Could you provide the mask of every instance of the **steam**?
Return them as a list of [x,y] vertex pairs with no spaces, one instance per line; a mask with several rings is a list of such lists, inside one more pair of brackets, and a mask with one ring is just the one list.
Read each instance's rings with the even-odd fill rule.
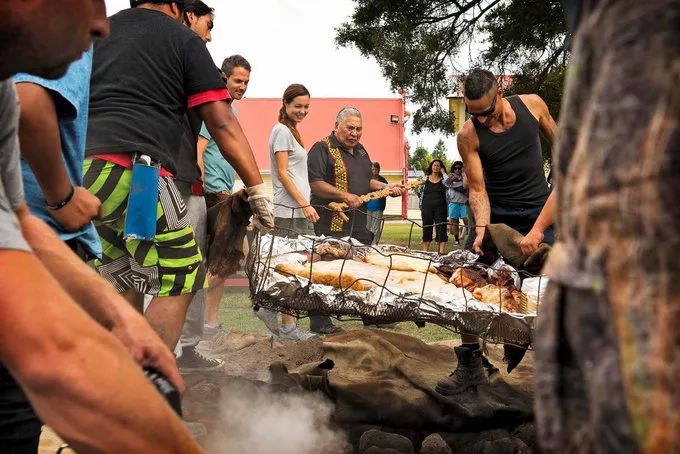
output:
[[220,419],[213,429],[207,446],[210,453],[221,454],[247,453],[252,454],[330,454],[351,452],[351,448],[342,433],[331,427],[332,405],[319,394],[280,393],[240,383],[231,384],[222,390],[221,409]]

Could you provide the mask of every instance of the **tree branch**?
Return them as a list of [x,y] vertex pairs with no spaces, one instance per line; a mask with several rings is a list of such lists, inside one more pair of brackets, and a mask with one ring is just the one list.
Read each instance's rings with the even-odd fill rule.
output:
[[559,46],[546,62],[544,67],[536,79],[536,84],[537,90],[541,86],[551,68],[555,63],[558,59],[561,54],[565,51],[565,43]]

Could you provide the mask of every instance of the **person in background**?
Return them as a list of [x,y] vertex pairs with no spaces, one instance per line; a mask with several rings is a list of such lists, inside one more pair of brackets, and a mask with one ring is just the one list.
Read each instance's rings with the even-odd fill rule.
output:
[[[203,175],[203,184],[205,201],[208,210],[227,198],[232,193],[236,176],[236,172],[229,162],[225,160],[218,146],[205,125],[203,125],[198,139],[198,163]],[[219,306],[224,294],[224,280],[218,276],[208,273],[208,286],[206,293],[202,340],[198,344],[199,349],[214,354],[221,352],[227,345],[227,331],[218,321]],[[252,69],[250,63],[240,55],[231,55],[224,60],[221,67],[221,72],[232,100],[230,107],[233,114],[238,117],[238,113],[235,103],[243,98],[248,88]]]
[[423,238],[422,251],[428,251],[433,238],[433,229],[435,232],[435,240],[438,244],[438,253],[443,255],[446,251],[446,242],[448,241],[447,230],[447,206],[446,187],[444,184],[444,177],[445,167],[441,160],[432,160],[426,171],[427,177],[423,185],[420,198],[420,206],[423,225]]
[[[276,234],[285,237],[296,238],[298,234],[313,235],[313,223],[319,222],[319,215],[315,208],[310,205],[311,191],[308,178],[307,163],[307,154],[298,127],[308,114],[310,103],[310,93],[302,84],[291,84],[284,92],[277,122],[272,129],[269,141],[269,148],[271,163]],[[296,318],[282,313],[281,318],[282,323],[278,328],[278,337],[291,340],[304,340],[317,336],[296,326]],[[310,320],[310,328],[318,334],[329,334],[343,330],[333,325],[328,316],[311,315]],[[260,308],[257,316],[265,315]],[[271,311],[268,318],[271,320]],[[270,322],[265,321],[269,327]]]
[[205,42],[211,42],[212,38],[211,34],[214,26],[214,8],[210,7],[200,0],[186,0],[184,7],[184,24],[197,34]]
[[[21,128],[39,135],[21,144],[33,158],[44,152],[45,159],[62,158],[58,109],[64,108],[73,115],[68,103],[58,103],[58,91],[49,92],[43,89],[47,83],[65,76],[71,62],[81,57],[95,38],[105,38],[109,32],[104,0],[57,2],[44,0],[23,2],[0,2],[0,30],[12,33],[0,33],[0,218],[0,262],[4,270],[0,274],[0,395],[0,450],[4,453],[37,454],[41,419],[80,452],[200,452],[199,447],[190,437],[180,420],[143,375],[140,365],[158,367],[181,389],[182,384],[171,353],[140,315],[75,254],[45,222],[30,212],[24,200],[18,136]],[[56,212],[71,205],[60,217],[60,225],[76,231],[97,214],[96,203],[85,203],[84,193],[76,196],[73,186],[60,195],[59,185],[35,175],[45,185],[47,202]],[[6,79],[20,71],[44,78],[40,83],[22,87],[24,102],[21,120],[14,82]],[[74,126],[70,133],[84,132],[65,117],[61,118],[63,126]],[[72,151],[82,157],[82,141],[74,140]],[[68,187],[72,182],[62,174]]]
[[[380,238],[383,214],[386,206],[386,198],[370,200],[367,204],[367,229],[374,235],[372,244],[378,244]],[[373,162],[371,167],[372,173],[372,178],[382,183],[386,184],[389,182],[379,174],[381,169],[379,162]]]
[[[349,236],[364,244],[372,244],[373,234],[366,228],[367,220],[364,203],[359,196],[369,192],[388,188],[391,196],[396,197],[401,196],[406,190],[400,185],[384,183],[372,178],[371,161],[367,151],[360,141],[363,131],[363,123],[360,111],[352,107],[344,107],[337,114],[334,132],[313,145],[308,155],[308,171],[313,205],[326,207],[330,202],[345,202],[351,210],[345,212],[350,221],[345,221],[339,214],[326,209],[320,211],[320,220],[314,225],[315,234],[342,238]],[[364,326],[377,326],[375,320],[363,316]]]
[[447,188],[446,195],[448,205],[449,231],[454,237],[456,245],[460,246],[460,236],[461,236],[459,223],[461,219],[467,228],[467,212],[466,208],[467,200],[467,191],[463,184],[463,163],[460,161],[455,161],[452,165],[450,173],[444,183]]
[[[176,160],[177,171],[174,181],[186,205],[191,225],[194,231],[196,242],[204,259],[207,255],[207,210],[203,192],[202,175],[198,163],[197,143],[202,124],[200,117],[195,112],[187,111],[184,120],[184,129]],[[217,371],[223,366],[222,359],[208,358],[197,348],[204,335],[204,316],[206,296],[206,289],[201,289],[195,293],[188,308],[180,339],[176,351],[179,356],[177,362],[182,373]],[[210,7],[200,0],[189,0],[184,4],[183,23],[199,36],[204,43],[211,42],[211,34],[214,24],[214,9]]]
[[337,237],[349,236],[364,244],[371,244],[374,236],[366,227],[367,219],[364,204],[359,196],[373,191],[389,188],[391,197],[401,196],[405,191],[401,185],[386,184],[372,178],[371,161],[367,151],[360,141],[363,131],[362,114],[354,107],[345,107],[338,112],[333,133],[313,145],[309,152],[308,165],[309,180],[312,193],[312,205],[325,207],[331,202],[345,202],[351,210],[345,213],[350,220],[345,222],[339,214],[326,209],[321,210],[319,222],[315,223],[315,234]]

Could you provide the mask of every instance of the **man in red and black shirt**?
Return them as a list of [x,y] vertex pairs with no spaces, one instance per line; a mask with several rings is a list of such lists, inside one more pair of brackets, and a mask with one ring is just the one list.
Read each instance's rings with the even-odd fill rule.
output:
[[[264,186],[249,144],[229,107],[229,94],[201,38],[182,24],[183,1],[144,2],[132,0],[130,9],[119,12],[110,18],[111,32],[110,37],[96,44],[93,64],[84,184],[102,201],[102,216],[97,225],[103,248],[103,259],[95,264],[99,272],[132,302],[138,293],[156,295],[145,315],[169,347],[174,347],[178,340],[191,295],[205,286],[205,270],[187,214],[187,208],[174,182],[177,166],[176,160],[183,131],[183,122],[188,109],[199,115],[228,160],[244,181],[256,227],[266,230],[274,226],[271,206],[264,194]],[[161,165],[156,234],[154,241],[123,240],[123,228],[130,187],[132,162],[135,152],[147,155]]]

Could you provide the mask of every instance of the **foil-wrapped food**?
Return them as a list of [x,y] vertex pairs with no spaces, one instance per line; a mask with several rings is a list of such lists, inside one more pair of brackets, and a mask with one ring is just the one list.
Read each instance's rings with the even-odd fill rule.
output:
[[410,250],[396,246],[365,246],[347,241],[329,238],[303,237],[293,240],[285,238],[266,236],[260,242],[259,260],[270,282],[279,282],[292,279],[305,280],[317,285],[328,287],[324,295],[334,295],[333,291],[346,291],[367,292],[383,288],[390,292],[380,292],[382,298],[389,299],[391,295],[408,296],[429,299],[447,309],[461,311],[473,310],[484,311],[496,311],[517,314],[531,314],[535,307],[525,304],[529,299],[516,285],[518,280],[513,269],[502,263],[490,268],[473,263],[477,256],[467,251],[455,251],[444,257]]

